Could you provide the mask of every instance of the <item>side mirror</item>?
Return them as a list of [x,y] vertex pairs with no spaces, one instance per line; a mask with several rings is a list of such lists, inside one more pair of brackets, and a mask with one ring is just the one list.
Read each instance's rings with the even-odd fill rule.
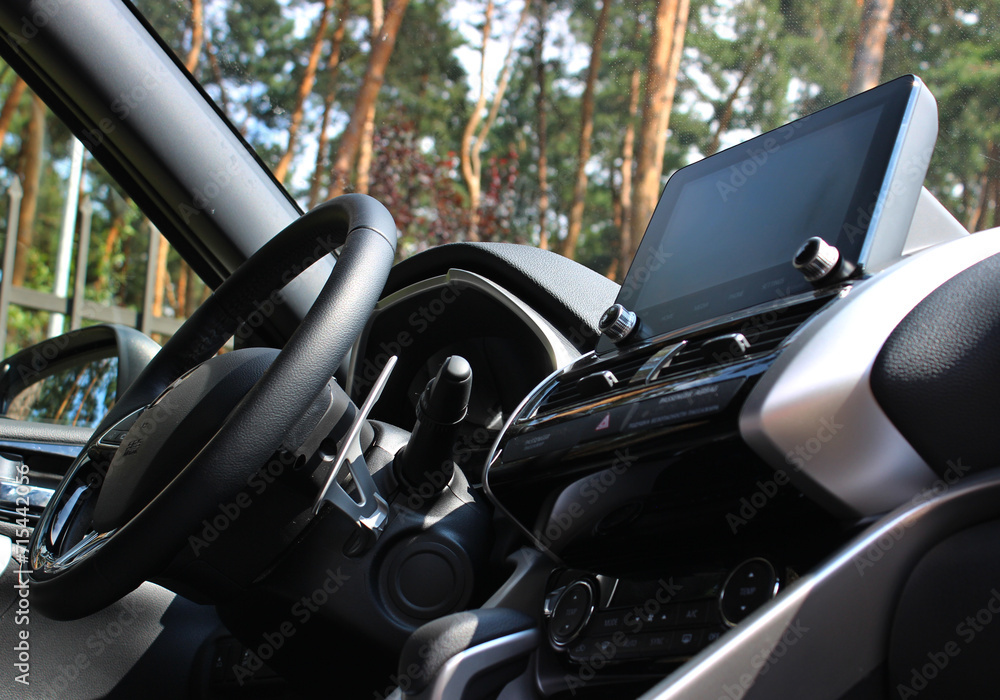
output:
[[0,377],[0,415],[10,419],[94,428],[161,347],[155,341],[135,329],[116,325],[96,325],[69,332],[20,351],[3,361]]

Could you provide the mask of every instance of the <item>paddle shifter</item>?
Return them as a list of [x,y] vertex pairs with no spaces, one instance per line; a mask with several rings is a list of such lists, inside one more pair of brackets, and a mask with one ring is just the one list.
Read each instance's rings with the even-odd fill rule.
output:
[[454,470],[452,455],[454,441],[458,426],[467,414],[472,385],[472,371],[467,359],[454,355],[447,358],[435,377],[428,383],[418,400],[416,410],[417,419],[409,441],[397,454],[395,460],[396,476],[402,485],[412,491],[425,491],[428,486],[438,491],[450,481]]

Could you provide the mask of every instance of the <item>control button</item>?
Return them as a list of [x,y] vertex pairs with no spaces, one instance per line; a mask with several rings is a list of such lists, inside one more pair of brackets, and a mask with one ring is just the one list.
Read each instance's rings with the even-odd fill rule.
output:
[[720,629],[709,629],[705,630],[704,637],[705,644],[706,646],[713,643],[721,637],[724,631]]
[[576,641],[566,648],[571,659],[576,660],[584,660],[593,654],[595,649],[593,640],[587,639]]
[[793,258],[793,266],[801,272],[807,281],[818,282],[834,271],[841,259],[841,255],[838,249],[819,237],[811,237],[802,245]]
[[708,620],[709,602],[704,601],[695,601],[677,604],[677,625],[696,625],[705,624]]
[[646,651],[641,647],[639,635],[632,635],[617,639],[617,643],[614,654],[614,658],[623,659],[631,659],[640,657],[646,655]]
[[741,621],[774,596],[778,582],[773,566],[765,559],[755,558],[743,562],[733,570],[723,587],[720,603],[720,609],[724,619],[729,625],[734,625]]
[[674,641],[674,632],[666,631],[662,632],[640,635],[640,648],[646,655],[653,656],[663,656],[673,654],[672,650]]
[[563,646],[574,640],[582,629],[587,623],[593,611],[594,605],[594,596],[592,586],[587,581],[578,581],[567,587],[554,606],[549,623],[550,640],[557,646]]
[[616,303],[607,309],[599,320],[598,330],[616,344],[620,343],[630,335],[638,325],[638,319],[635,313],[626,309],[623,305]]
[[597,635],[610,635],[620,630],[626,630],[625,618],[629,611],[625,610],[620,610],[616,611],[609,611],[594,615],[589,628],[590,632]]
[[623,432],[643,431],[699,419],[719,413],[725,410],[745,381],[742,377],[722,382],[700,386],[685,390],[676,391],[662,397],[641,402],[623,426]]
[[144,407],[134,411],[120,420],[100,437],[97,443],[98,447],[119,447],[127,434],[136,421],[138,417],[145,409]]
[[567,647],[567,652],[572,660],[580,662],[584,662],[593,658],[599,657],[606,661],[616,658],[619,653],[619,648],[611,638],[589,638],[575,641]]
[[622,426],[632,409],[632,405],[627,405],[599,412],[585,418],[575,420],[567,424],[573,426],[580,437],[581,442],[599,439],[606,439],[620,434]]
[[674,633],[672,649],[675,653],[682,655],[692,655],[703,647],[704,631],[700,629],[693,630],[681,630]]
[[675,604],[671,604],[663,607],[660,611],[655,614],[651,626],[652,629],[658,629],[672,627],[677,624],[678,618],[679,606]]
[[652,626],[658,616],[657,613],[644,611],[640,608],[636,608],[628,611],[626,615],[626,624],[630,630],[645,630]]

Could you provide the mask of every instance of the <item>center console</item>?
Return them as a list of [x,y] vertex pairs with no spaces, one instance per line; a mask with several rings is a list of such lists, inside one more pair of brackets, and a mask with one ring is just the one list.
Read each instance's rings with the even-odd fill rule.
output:
[[585,676],[656,677],[720,637],[841,544],[864,515],[833,507],[810,491],[806,466],[841,430],[835,416],[810,416],[809,438],[780,452],[761,450],[745,434],[744,410],[755,390],[810,327],[835,313],[869,280],[903,256],[937,130],[934,100],[918,78],[906,76],[678,171],[667,184],[618,297],[601,322],[605,333],[595,350],[549,376],[525,398],[494,443],[483,482],[490,498],[555,565],[541,607],[547,623],[549,653],[539,661],[539,677],[550,679],[549,691],[567,690]]

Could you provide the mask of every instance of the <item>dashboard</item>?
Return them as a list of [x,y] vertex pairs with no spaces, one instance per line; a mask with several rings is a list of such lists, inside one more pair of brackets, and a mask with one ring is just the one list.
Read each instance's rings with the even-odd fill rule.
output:
[[[449,355],[468,358],[476,379],[468,412],[453,449],[456,461],[526,543],[546,557],[539,582],[515,595],[516,584],[504,584],[483,607],[515,600],[541,623],[545,638],[527,672],[532,687],[544,697],[615,697],[656,686],[691,698],[691,682],[717,695],[715,678],[743,679],[763,672],[747,654],[796,642],[797,611],[805,610],[832,629],[869,630],[871,640],[883,639],[896,588],[878,578],[859,583],[848,575],[899,524],[886,515],[896,508],[920,507],[948,474],[915,443],[877,387],[886,346],[909,317],[947,282],[1000,253],[998,231],[971,236],[922,185],[936,133],[935,102],[918,78],[908,76],[677,172],[668,183],[632,266],[604,318],[596,348],[582,353],[568,332],[539,311],[544,297],[512,291],[506,280],[456,266],[400,287],[380,301],[353,354],[347,387],[359,402],[392,354],[401,359],[372,417],[406,428],[412,427],[418,396]],[[829,697],[847,692],[885,656],[879,643],[868,641],[851,648],[854,672],[828,678]],[[828,602],[857,588],[877,602],[856,613]],[[798,646],[795,652],[811,659],[826,641]],[[912,556],[921,534],[892,556]],[[786,213],[774,227],[763,212]]]
[[[937,475],[888,419],[870,390],[872,365],[891,332],[916,305],[949,277],[997,251],[997,237],[973,241],[921,185],[937,129],[933,97],[912,75],[678,172],[668,183],[615,305],[607,311],[597,349],[561,367],[535,386],[512,412],[489,452],[484,488],[493,502],[553,564],[538,605],[548,638],[534,672],[544,696],[617,693],[626,685],[647,686],[715,644],[882,515],[933,483]],[[732,173],[755,161],[756,180],[732,191]],[[714,193],[728,200],[721,215],[706,198]],[[761,228],[773,211],[786,212],[777,226]]]

